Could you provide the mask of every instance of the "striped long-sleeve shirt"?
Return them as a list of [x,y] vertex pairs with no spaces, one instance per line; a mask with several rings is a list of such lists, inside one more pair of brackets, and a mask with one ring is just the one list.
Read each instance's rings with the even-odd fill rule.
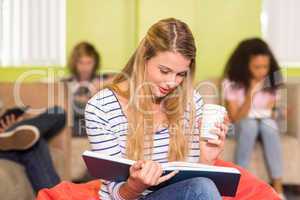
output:
[[[116,95],[112,90],[106,88],[98,92],[95,96],[91,98],[87,104],[85,112],[86,130],[91,145],[92,151],[118,157],[125,157],[126,153],[126,143],[128,128],[128,121],[124,113]],[[153,137],[154,140],[153,145],[152,155],[151,159],[161,163],[168,162],[169,131],[166,127],[156,132]],[[100,199],[105,200],[117,200],[121,199],[118,194],[118,190],[122,183],[104,181],[99,192]],[[189,152],[186,161],[189,162],[198,162],[199,160],[200,153],[198,137],[191,137],[189,148]],[[203,100],[199,94],[195,91],[194,93],[195,111],[195,121],[199,119],[202,113]],[[188,116],[188,108],[185,113],[185,116]],[[185,117],[185,124],[189,119]]]

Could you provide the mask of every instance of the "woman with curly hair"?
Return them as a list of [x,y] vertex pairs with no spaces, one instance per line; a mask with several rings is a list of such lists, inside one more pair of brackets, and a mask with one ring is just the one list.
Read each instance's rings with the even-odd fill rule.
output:
[[281,180],[283,172],[279,131],[277,123],[272,117],[272,112],[275,107],[276,99],[278,88],[282,83],[282,77],[279,66],[274,56],[266,42],[258,38],[253,38],[242,41],[233,52],[226,65],[224,74],[225,80],[223,83],[224,94],[226,106],[229,114],[230,119],[234,122],[237,134],[237,144],[235,158],[236,163],[243,167],[248,167],[251,155],[257,138],[261,139],[263,144],[263,148],[271,178],[273,187],[278,193],[283,195],[283,192]]

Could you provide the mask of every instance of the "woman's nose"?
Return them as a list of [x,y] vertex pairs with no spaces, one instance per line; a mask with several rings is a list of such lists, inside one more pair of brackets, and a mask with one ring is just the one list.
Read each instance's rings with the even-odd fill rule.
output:
[[166,84],[168,87],[169,88],[173,88],[176,84],[176,75],[172,75],[168,76],[168,79],[166,80]]

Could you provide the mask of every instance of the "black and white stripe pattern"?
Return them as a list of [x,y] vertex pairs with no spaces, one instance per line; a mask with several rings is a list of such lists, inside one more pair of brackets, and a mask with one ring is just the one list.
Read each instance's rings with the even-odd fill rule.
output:
[[[128,121],[115,94],[109,89],[103,89],[97,93],[94,97],[90,99],[86,107],[85,116],[87,133],[92,149],[92,151],[113,156],[121,157],[125,157],[126,149],[125,150],[128,128]],[[155,133],[151,159],[158,162],[163,163],[167,162],[169,138],[169,131],[167,128],[163,128]],[[105,181],[102,185],[100,192],[99,190],[100,199],[105,200],[120,199],[117,190],[122,183],[111,182]],[[198,162],[200,153],[198,137],[191,137],[193,138],[190,142],[189,154],[186,161],[189,162]],[[198,120],[202,113],[202,107],[204,103],[200,95],[196,92],[194,92],[194,100],[196,108],[196,120]],[[184,116],[188,116],[187,110]],[[185,121],[186,123],[189,119],[187,117]],[[145,152],[145,156],[149,156]]]

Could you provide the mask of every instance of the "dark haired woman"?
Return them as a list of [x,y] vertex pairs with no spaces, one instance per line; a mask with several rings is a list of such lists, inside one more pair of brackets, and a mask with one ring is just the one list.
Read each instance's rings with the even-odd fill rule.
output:
[[278,87],[282,82],[282,76],[277,62],[268,45],[262,40],[258,38],[243,40],[237,47],[227,62],[224,74],[225,80],[223,84],[225,101],[229,116],[234,123],[237,133],[237,145],[235,159],[236,163],[243,167],[247,167],[249,163],[250,157],[257,138],[261,138],[265,155],[273,186],[276,191],[283,196],[282,183],[281,184],[282,172],[282,163],[280,141],[278,126],[272,116],[272,112],[275,106]]

